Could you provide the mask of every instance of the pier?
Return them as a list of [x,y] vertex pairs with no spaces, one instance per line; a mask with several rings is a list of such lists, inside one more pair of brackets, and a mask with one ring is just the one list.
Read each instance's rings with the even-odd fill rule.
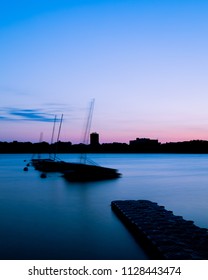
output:
[[208,230],[205,228],[201,228],[195,225],[193,221],[184,220],[182,216],[175,216],[172,211],[166,210],[164,206],[160,206],[156,202],[152,202],[147,200],[120,200],[116,201],[112,201],[111,204],[112,209],[126,226],[140,245],[147,251],[151,259],[178,260],[208,260]]

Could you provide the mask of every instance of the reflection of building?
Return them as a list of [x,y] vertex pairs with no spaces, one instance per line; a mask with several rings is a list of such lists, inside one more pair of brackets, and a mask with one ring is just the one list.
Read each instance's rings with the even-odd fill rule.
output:
[[99,134],[95,132],[94,132],[90,134],[90,145],[94,146],[99,145]]

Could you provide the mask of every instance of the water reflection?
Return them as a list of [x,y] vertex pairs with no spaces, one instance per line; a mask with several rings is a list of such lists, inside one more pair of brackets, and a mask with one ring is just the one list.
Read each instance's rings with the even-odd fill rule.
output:
[[[112,200],[123,199],[148,199],[157,202],[178,215],[182,215],[186,219],[194,220],[196,224],[202,227],[208,227],[208,221],[207,217],[208,209],[207,197],[208,193],[208,155],[121,155],[91,155],[92,159],[99,164],[119,169],[123,176],[117,180],[86,183],[71,183],[67,181],[57,173],[48,174],[47,178],[43,180],[39,177],[39,173],[31,168],[26,172],[21,171],[24,164],[25,155],[4,155],[0,161],[0,218],[1,222],[0,241],[1,250],[0,255],[2,259],[12,258],[17,259],[145,259],[147,256],[111,210],[110,204]],[[77,155],[61,155],[62,160],[74,161]]]

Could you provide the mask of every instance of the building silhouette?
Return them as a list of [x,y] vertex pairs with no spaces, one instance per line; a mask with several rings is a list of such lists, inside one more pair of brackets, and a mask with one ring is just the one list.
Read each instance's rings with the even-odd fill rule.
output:
[[129,141],[129,145],[139,145],[143,144],[143,145],[145,144],[146,145],[150,144],[148,145],[155,145],[159,144],[158,140],[146,138],[136,138],[136,140],[131,140]]
[[159,144],[158,140],[146,138],[137,138],[134,140],[129,141],[129,145],[130,149],[134,152],[157,152],[160,146],[160,142]]
[[93,146],[98,146],[100,144],[99,141],[99,134],[95,132],[94,132],[90,134],[90,145]]

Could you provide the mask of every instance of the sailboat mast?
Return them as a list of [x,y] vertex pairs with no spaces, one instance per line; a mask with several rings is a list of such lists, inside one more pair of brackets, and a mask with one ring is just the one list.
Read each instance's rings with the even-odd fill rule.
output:
[[59,141],[60,133],[63,119],[63,113],[61,116],[61,121],[60,122],[58,134],[57,139],[57,143]]
[[[94,108],[94,104],[95,100],[93,99],[90,104],[89,114],[88,115],[86,127],[84,135],[84,144],[87,145],[88,143],[88,142],[90,131],[92,121],[92,117]],[[85,154],[81,154],[80,160],[82,163],[86,163],[86,152]]]
[[57,137],[56,148],[54,156],[54,160],[55,160],[57,152],[57,147],[60,136],[61,128],[63,119],[63,115],[62,113],[61,118],[59,128]]
[[[56,116],[55,114],[54,120],[52,133],[51,140],[51,148],[53,143],[55,130],[56,120]],[[51,152],[52,152],[50,147],[49,159],[51,156]]]
[[53,142],[55,130],[56,119],[56,115],[55,114],[53,127],[51,139],[51,145]]
[[[43,140],[43,132],[40,133],[39,143],[41,144]],[[41,157],[40,152],[39,150],[38,157],[39,161]]]

